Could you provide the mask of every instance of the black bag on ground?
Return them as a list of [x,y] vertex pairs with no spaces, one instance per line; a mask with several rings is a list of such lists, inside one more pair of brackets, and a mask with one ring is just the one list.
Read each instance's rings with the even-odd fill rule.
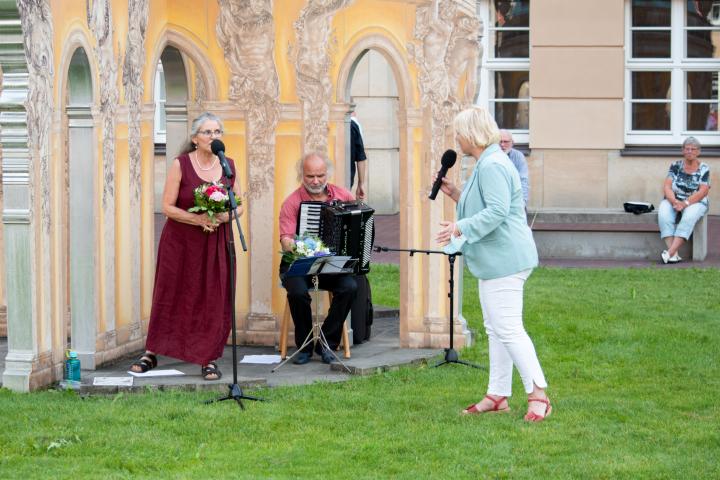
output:
[[357,345],[365,342],[369,340],[371,335],[371,326],[373,322],[373,310],[370,285],[366,275],[356,275],[357,289],[357,296],[351,307],[351,325],[353,332],[353,344]]
[[629,201],[624,203],[624,208],[625,212],[630,213],[637,214],[648,213],[653,212],[654,208],[653,204],[646,202]]

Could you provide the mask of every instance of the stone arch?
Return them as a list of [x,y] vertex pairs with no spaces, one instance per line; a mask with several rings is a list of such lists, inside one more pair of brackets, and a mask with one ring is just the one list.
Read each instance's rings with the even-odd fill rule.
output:
[[[341,63],[338,73],[336,96],[337,103],[350,103],[350,91],[353,75],[358,64],[368,50],[374,50],[383,56],[393,72],[398,92],[398,106],[397,117],[399,132],[399,171],[400,237],[400,245],[407,245],[414,227],[407,213],[407,206],[411,204],[413,192],[408,180],[413,170],[411,129],[419,125],[410,125],[418,117],[412,113],[414,109],[413,98],[414,87],[412,82],[404,49],[395,42],[389,34],[371,33],[365,35],[361,34],[352,42]],[[400,262],[400,345],[404,347],[411,346],[408,317],[418,315],[408,311],[410,288],[408,280],[416,275],[418,267],[409,261],[409,257],[405,256]]]
[[393,71],[399,92],[399,108],[401,112],[406,112],[413,105],[413,87],[405,54],[401,50],[391,39],[384,35],[374,33],[362,36],[354,42],[345,55],[339,69],[336,100],[340,103],[349,101],[351,80],[358,63],[367,50],[374,50],[383,55]]
[[[67,38],[63,43],[63,48],[60,57],[60,67],[59,71],[64,73],[58,78],[58,85],[56,91],[56,104],[65,107],[67,102],[65,95],[67,92],[67,84],[68,78],[65,74],[68,70],[72,59],[78,48],[82,48],[86,55],[88,62],[90,74],[92,79],[98,78],[97,66],[95,60],[93,47],[85,32],[82,28],[77,27],[68,34]],[[92,99],[99,98],[99,87],[98,82],[92,81]]]
[[[205,88],[206,100],[217,100],[219,96],[219,82],[212,64],[208,59],[208,57],[198,45],[202,45],[201,41],[193,36],[191,32],[183,32],[172,29],[165,29],[161,34],[158,42],[154,48],[153,59],[151,65],[156,66],[161,58],[162,54],[168,46],[172,46],[188,57],[195,65]],[[151,76],[146,79],[145,85],[151,85],[154,78],[155,68],[151,68],[147,74]]]
[[[154,86],[158,63],[162,60],[166,95],[165,110],[166,128],[165,149],[156,151],[153,181],[155,213],[161,213],[161,197],[165,179],[165,174],[187,138],[189,118],[195,114],[199,106],[189,107],[194,102],[191,98],[191,83],[194,79],[190,78],[191,70],[188,63],[192,62],[201,81],[204,98],[198,100],[216,100],[219,94],[219,86],[215,71],[207,56],[198,45],[202,45],[201,41],[193,37],[192,33],[166,28],[161,34],[154,50],[152,68],[148,69],[149,78],[146,78],[146,85]],[[154,88],[150,88],[151,100],[156,102]]]

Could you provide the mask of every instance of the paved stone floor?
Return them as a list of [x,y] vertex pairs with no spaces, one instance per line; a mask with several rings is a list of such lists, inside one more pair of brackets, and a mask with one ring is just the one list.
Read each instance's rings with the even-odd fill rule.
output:
[[[330,365],[322,363],[316,354],[307,365],[294,365],[291,361],[272,373],[272,369],[278,365],[238,363],[238,383],[241,387],[309,384],[320,381],[334,382],[347,380],[352,375],[365,375],[397,368],[403,365],[424,363],[443,352],[437,349],[400,349],[399,344],[399,323],[396,310],[380,309],[380,317],[374,320],[371,341],[351,347],[351,359],[344,359],[339,351],[339,358],[349,367],[350,373],[337,363]],[[125,358],[94,371],[83,370],[81,393],[109,393],[143,391],[148,388],[157,389],[208,390],[226,391],[233,378],[232,363],[232,348],[228,346],[218,364],[223,376],[219,381],[206,381],[201,377],[199,365],[185,363],[168,357],[159,357],[158,369],[176,369],[186,374],[181,376],[134,378],[132,387],[93,386],[94,377],[131,377],[127,372],[129,366],[138,356]],[[239,346],[237,350],[238,362],[246,355],[273,355],[278,354],[274,347],[255,347]],[[0,340],[0,371],[4,371],[4,360],[7,353],[7,338]],[[290,349],[289,354],[293,353],[295,349]]]

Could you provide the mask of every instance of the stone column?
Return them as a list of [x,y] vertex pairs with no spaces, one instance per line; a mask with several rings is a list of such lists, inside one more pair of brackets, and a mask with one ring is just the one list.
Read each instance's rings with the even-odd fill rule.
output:
[[[116,330],[116,300],[115,295],[116,281],[115,274],[116,249],[115,228],[115,169],[116,115],[119,99],[117,67],[113,44],[112,10],[109,0],[95,0],[88,7],[87,18],[89,29],[93,34],[96,44],[94,51],[98,66],[100,99],[99,103],[100,107],[99,111],[102,128],[102,190],[101,194],[102,212],[102,230],[100,263],[102,300],[101,301],[101,314],[108,332]],[[128,339],[117,339],[121,344]]]
[[45,354],[42,349],[51,347],[50,239],[51,235],[49,156],[49,135],[52,118],[52,80],[53,74],[52,21],[47,1],[34,2],[19,0],[16,8],[8,2],[0,3],[0,17],[5,19],[0,26],[0,60],[3,72],[3,89],[0,98],[0,141],[3,145],[3,173],[5,244],[8,311],[8,349],[3,376],[4,386],[13,390],[26,391],[53,380],[50,355]]
[[166,115],[166,166],[165,175],[171,166],[173,161],[178,155],[188,138],[188,112],[186,103],[178,104],[175,103],[171,104],[166,103],[165,107]]
[[142,336],[141,311],[141,197],[141,163],[142,157],[141,144],[142,140],[141,127],[141,120],[143,105],[143,83],[142,74],[145,63],[145,37],[148,18],[148,0],[129,0],[128,8],[129,24],[127,36],[122,78],[126,102],[128,107],[128,141],[129,157],[130,253],[131,304],[130,317],[131,322],[129,340],[139,340]]
[[[429,192],[431,174],[438,171],[443,150],[453,146],[452,131],[452,121],[456,113],[470,104],[474,98],[477,87],[477,67],[480,53],[479,40],[480,24],[469,4],[463,0],[433,0],[417,8],[414,32],[415,42],[407,45],[409,55],[418,68],[418,77],[423,109],[423,130],[424,146],[421,166],[428,180],[425,186]],[[452,315],[455,321],[453,325],[454,332],[462,333],[467,330],[449,310],[447,291],[449,268],[447,259],[435,255],[425,263],[424,277],[433,280],[434,289],[427,295],[422,331],[408,331],[411,345],[418,346],[415,342],[424,336],[424,346],[439,347],[446,346],[449,338],[448,318]],[[452,202],[440,195],[424,212],[422,221],[423,237],[428,243],[425,247],[430,247],[441,220],[454,217]],[[459,92],[459,81],[466,76],[466,85],[463,92]],[[465,340],[464,335],[459,335],[455,346],[461,347]],[[456,269],[456,275],[461,275],[462,269]]]
[[99,309],[97,267],[97,250],[96,224],[98,215],[96,202],[86,200],[98,198],[94,179],[97,177],[96,162],[93,145],[96,141],[94,134],[92,114],[89,105],[81,107],[68,107],[69,194],[68,216],[69,226],[69,248],[71,328],[72,349],[77,350],[83,369],[94,369],[96,365],[96,339],[98,332]]
[[[273,238],[275,220],[268,216],[274,212],[274,194],[275,130],[279,116],[279,82],[274,60],[274,31],[272,0],[260,0],[256,2],[243,2],[239,0],[220,0],[221,11],[215,27],[231,72],[229,91],[229,99],[245,113],[247,148],[247,189],[245,210],[250,228],[247,234],[249,254],[250,305],[246,323],[238,322],[238,328],[244,330],[243,341],[253,344],[272,344],[277,333],[277,320],[272,311],[272,295],[273,285],[277,280],[277,273],[272,270],[272,259],[279,246]],[[236,164],[238,175],[243,175],[240,165]]]

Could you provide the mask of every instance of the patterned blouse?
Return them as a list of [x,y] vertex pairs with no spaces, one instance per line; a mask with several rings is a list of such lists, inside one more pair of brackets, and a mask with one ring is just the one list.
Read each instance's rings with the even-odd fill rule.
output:
[[[682,201],[688,198],[689,196],[698,191],[701,185],[709,185],[709,176],[710,178],[709,166],[705,163],[701,162],[699,168],[693,173],[686,173],[683,168],[684,160],[680,160],[671,164],[668,173],[667,178],[672,179],[672,189],[677,199]],[[706,206],[709,204],[707,196],[700,201]]]

